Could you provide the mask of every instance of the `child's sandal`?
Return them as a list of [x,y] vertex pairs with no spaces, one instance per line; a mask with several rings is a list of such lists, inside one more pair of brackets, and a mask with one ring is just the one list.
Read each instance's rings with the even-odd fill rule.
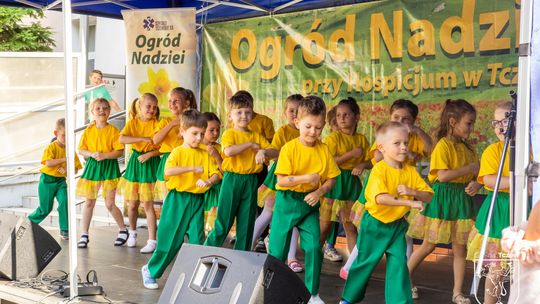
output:
[[458,294],[452,297],[452,302],[456,304],[471,304],[471,303],[470,299],[466,297],[462,294]]
[[89,236],[86,234],[82,234],[77,244],[77,247],[80,248],[87,248],[87,244],[89,243]]
[[114,246],[120,246],[124,245],[127,241],[129,234],[127,229],[123,230],[121,230],[119,231],[116,239],[114,243]]
[[288,264],[289,267],[293,272],[298,273],[302,272],[304,269],[300,263],[296,260],[291,260]]

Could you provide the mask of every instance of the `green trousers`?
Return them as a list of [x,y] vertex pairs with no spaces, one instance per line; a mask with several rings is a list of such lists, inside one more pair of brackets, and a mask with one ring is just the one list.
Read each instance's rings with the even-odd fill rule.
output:
[[320,244],[319,204],[313,207],[307,204],[303,198],[308,194],[290,191],[285,191],[277,190],[273,216],[272,218],[269,245],[269,254],[286,263],[290,244],[293,226],[299,229],[300,245],[305,254],[305,282],[306,286],[312,295],[318,294],[319,286],[319,278],[321,270],[322,260],[322,252]]
[[258,187],[256,174],[238,174],[230,172],[224,172],[219,198],[217,213],[214,228],[208,236],[204,245],[213,246],[221,246],[226,238],[236,218],[236,241],[233,249],[251,251],[253,230],[256,217],[257,199],[257,189]]
[[386,255],[385,302],[394,304],[407,303],[412,304],[411,285],[407,266],[405,234],[408,228],[408,224],[404,218],[390,223],[384,224],[370,215],[369,212],[364,212],[357,242],[358,246],[358,256],[352,265],[349,271],[347,280],[344,287],[342,298],[351,303],[355,303],[360,301],[364,298],[367,285],[372,273],[384,254]]
[[171,190],[167,195],[164,202],[157,232],[157,243],[156,248],[147,265],[150,273],[153,278],[160,278],[167,267],[174,258],[182,245],[187,234],[189,244],[202,244],[204,236],[204,217],[203,202],[204,194],[196,194]]
[[29,220],[37,224],[41,223],[49,214],[52,210],[54,203],[54,199],[56,198],[58,205],[57,209],[59,217],[59,229],[63,231],[68,231],[68,225],[67,186],[65,177],[58,177],[52,176],[42,173],[40,179],[38,187],[39,207],[28,216]]

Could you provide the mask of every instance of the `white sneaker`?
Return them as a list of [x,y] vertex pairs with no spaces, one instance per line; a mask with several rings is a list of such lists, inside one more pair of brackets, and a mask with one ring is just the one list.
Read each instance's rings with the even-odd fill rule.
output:
[[137,232],[135,231],[131,231],[130,229],[129,234],[127,241],[127,247],[135,247],[137,243],[136,237],[137,239]]
[[146,254],[155,252],[156,246],[156,240],[148,240],[146,245],[140,250],[140,253]]
[[325,302],[320,298],[318,294],[316,295],[312,295],[308,303],[309,304],[325,304]]
[[339,254],[335,248],[326,248],[324,251],[324,259],[326,259],[333,262],[338,262],[343,260],[343,257]]

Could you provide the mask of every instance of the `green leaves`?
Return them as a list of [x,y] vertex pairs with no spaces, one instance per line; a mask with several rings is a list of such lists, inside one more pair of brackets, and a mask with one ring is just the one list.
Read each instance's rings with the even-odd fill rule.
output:
[[13,51],[17,52],[28,51],[51,51],[55,45],[55,41],[51,38],[53,34],[50,27],[43,27],[38,20],[44,17],[43,11],[39,10],[18,8],[0,7],[0,51]]

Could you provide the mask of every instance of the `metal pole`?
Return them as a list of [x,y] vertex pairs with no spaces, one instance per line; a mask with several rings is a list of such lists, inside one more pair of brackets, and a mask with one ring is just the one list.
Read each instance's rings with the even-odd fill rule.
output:
[[64,81],[65,93],[66,141],[67,177],[68,205],[69,245],[69,267],[70,299],[78,297],[77,278],[78,271],[77,268],[77,234],[75,196],[75,164],[74,160],[75,150],[75,110],[73,94],[73,58],[72,45],[73,41],[72,36],[72,23],[71,0],[64,0],[62,3],[62,8],[64,24]]
[[521,0],[520,35],[518,85],[518,93],[516,117],[516,135],[515,176],[515,201],[511,202],[514,211],[511,215],[511,224],[519,224],[527,219],[527,209],[528,193],[526,169],[530,161],[530,140],[529,136],[530,128],[530,46],[532,19],[532,9],[533,1],[529,0]]

